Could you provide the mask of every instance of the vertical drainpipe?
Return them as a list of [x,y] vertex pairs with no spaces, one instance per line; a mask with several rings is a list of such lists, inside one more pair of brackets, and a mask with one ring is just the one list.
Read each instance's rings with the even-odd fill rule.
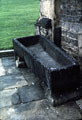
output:
[[54,16],[52,22],[52,40],[54,43],[55,44],[59,47],[61,47],[61,28],[57,27],[59,26],[59,18],[60,10],[60,6],[61,0],[53,0],[54,8],[53,7],[54,12]]

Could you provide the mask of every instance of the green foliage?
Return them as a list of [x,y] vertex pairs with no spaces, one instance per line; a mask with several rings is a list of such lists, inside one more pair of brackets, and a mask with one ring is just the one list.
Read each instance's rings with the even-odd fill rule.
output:
[[0,0],[0,49],[8,49],[12,48],[12,40],[13,38],[26,36],[33,35],[34,33],[34,24],[36,21],[36,20],[39,16],[40,1],[38,0]]

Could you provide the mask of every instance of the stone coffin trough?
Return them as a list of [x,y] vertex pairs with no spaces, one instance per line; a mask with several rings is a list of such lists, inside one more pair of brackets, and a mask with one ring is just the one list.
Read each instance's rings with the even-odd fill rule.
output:
[[20,60],[26,61],[25,62],[28,68],[30,68],[33,73],[40,78],[40,84],[44,84],[49,91],[50,95],[53,99],[52,101],[53,101],[54,106],[64,103],[71,100],[79,99],[82,95],[80,85],[80,69],[78,64],[69,56],[62,50],[55,45],[51,41],[44,37],[39,35],[34,35],[36,36],[32,36],[21,38],[19,38],[13,39],[13,43],[15,55],[16,60],[19,56]]

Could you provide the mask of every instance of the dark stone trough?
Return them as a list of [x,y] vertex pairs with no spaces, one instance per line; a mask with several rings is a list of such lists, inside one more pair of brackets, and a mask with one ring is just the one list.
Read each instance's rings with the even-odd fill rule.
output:
[[18,38],[13,40],[13,43],[15,55],[16,60],[19,56],[20,60],[26,61],[25,62],[28,68],[30,68],[33,73],[40,78],[40,81],[39,81],[41,85],[44,84],[49,91],[50,95],[53,99],[53,104],[54,106],[67,102],[67,101],[79,99],[82,95],[81,91],[80,82],[80,70],[79,66],[76,62],[75,60],[74,60],[69,56],[62,50],[55,45],[51,41],[44,37],[39,35],[34,35],[36,36],[31,36],[22,38]]

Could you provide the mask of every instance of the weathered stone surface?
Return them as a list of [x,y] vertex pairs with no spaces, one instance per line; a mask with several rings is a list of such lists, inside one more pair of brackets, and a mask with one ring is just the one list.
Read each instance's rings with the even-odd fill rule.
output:
[[10,67],[6,66],[8,67],[0,66],[0,76],[2,76],[12,74],[17,74],[18,73],[19,75],[20,71],[17,69],[16,68],[13,64],[13,66],[8,66]]
[[[69,19],[66,19],[71,21],[69,22],[81,22],[81,19],[80,19],[82,15],[81,11],[82,9],[82,1],[76,0],[72,0],[70,1],[66,0],[62,0],[61,9],[61,11],[64,16],[64,19],[66,17]],[[69,8],[70,5],[70,10]],[[68,17],[69,17],[70,18],[68,18]]]
[[28,85],[29,86],[37,84],[39,84],[39,78],[35,76],[36,75],[29,70],[31,69],[25,68],[20,68],[19,70],[22,74],[26,81],[27,81]]
[[17,93],[17,89],[10,89],[12,90],[8,90],[0,91],[0,107],[2,110],[2,107],[5,107],[18,104],[20,103],[19,97]]
[[4,66],[5,67],[13,65],[15,65],[15,62],[14,57],[6,57],[6,60],[5,57],[4,57],[0,59],[0,66]]
[[6,75],[13,74],[20,74],[19,68],[18,70],[15,66],[14,64],[13,66],[5,67]]
[[82,67],[82,34],[78,35],[78,43],[79,51],[79,55],[81,67]]
[[[62,22],[61,27],[63,28],[62,31],[62,48],[67,51],[68,51],[69,54],[74,55],[72,56],[77,58],[77,55],[79,55],[78,40],[78,36],[79,28],[78,30],[79,25],[75,25],[69,22],[65,22],[64,21]],[[64,25],[63,23],[64,22]],[[77,29],[76,30],[76,28],[77,28]]]
[[[60,6],[60,0],[41,0],[40,3],[40,17],[37,21],[37,23],[40,22],[41,23],[42,20],[42,26],[40,23],[40,25],[38,24],[35,25],[35,31],[36,35],[39,34],[37,35],[42,35],[46,37],[52,41],[54,41],[55,37],[54,39],[54,30],[55,26],[57,26],[59,22],[59,18],[60,8],[59,10]],[[45,19],[45,17],[48,21],[46,21],[47,26],[45,26],[43,19]],[[44,28],[46,28],[45,31],[44,33]],[[49,21],[50,19],[51,23],[49,23]]]
[[[82,48],[82,45],[79,39],[80,39],[80,37],[78,38],[80,32],[81,37],[82,35],[82,1],[80,0],[69,0],[71,1],[67,0],[62,0],[60,8],[61,10],[60,21],[60,25],[62,28],[62,33],[65,33],[63,34],[62,35],[62,42],[65,42],[65,44],[62,44],[62,48],[63,46],[64,50],[69,51],[67,52],[78,60],[79,63],[79,60],[82,66],[81,60],[82,62],[82,56],[81,54],[82,52],[80,52],[81,50],[80,46],[81,46]],[[80,60],[78,59],[80,56]],[[80,44],[80,45],[79,47],[79,42]],[[76,46],[77,48],[77,49],[75,48]],[[69,8],[70,6],[70,10]]]
[[51,40],[52,40],[52,28],[51,23],[52,23],[51,19],[43,17],[43,18],[38,19],[35,25],[35,34],[38,35],[42,35],[46,37]]
[[[54,8],[55,10],[54,6],[55,8],[54,2],[55,4],[54,0],[41,0],[40,4],[41,8],[40,6],[40,11],[42,16],[45,16],[51,19],[54,19],[55,17]],[[46,6],[47,6],[47,7],[46,8]]]
[[15,62],[14,57],[8,57],[4,58],[4,57],[0,59],[0,76],[2,76],[12,74],[16,74],[21,72],[15,67]]
[[[20,105],[11,108],[7,108],[0,110],[0,115],[1,113],[0,118],[0,119],[9,120],[7,119],[12,120],[27,120],[25,119],[30,120],[56,120],[57,118],[57,117],[56,113],[57,115],[56,111],[55,111],[51,110],[47,103],[47,101],[41,100],[43,101],[39,101],[31,103],[26,104],[22,104],[19,106]],[[53,113],[51,112],[53,111]]]
[[30,87],[31,84],[32,85],[39,84],[39,78],[34,75],[33,73],[29,72],[28,73],[24,74],[26,73],[23,74],[25,79]]
[[0,67],[0,76],[2,76],[6,75],[6,71],[4,67]]
[[69,104],[67,105],[62,106],[55,108],[54,108],[51,106],[50,106],[48,101],[46,100],[39,100],[41,101],[31,102],[33,103],[23,104],[19,105],[8,108],[3,108],[5,109],[0,110],[0,119],[9,120],[80,120],[81,118],[81,116],[77,109],[75,108],[73,102],[70,106]]
[[81,99],[77,101],[76,102],[79,107],[80,107],[82,113],[82,99]]
[[[0,119],[3,120],[80,120],[82,117],[75,103],[67,104],[57,107],[52,107],[48,101],[49,100],[44,99],[44,94],[38,85],[36,78],[28,69],[24,68],[21,68],[17,70],[19,70],[20,74],[10,74],[8,78],[7,75],[6,75],[2,77],[0,75],[0,81],[3,81],[4,85],[2,86],[6,87],[5,90],[0,91]],[[27,84],[23,81],[21,81],[27,79],[26,81],[30,84],[28,85],[30,86],[23,86]],[[18,88],[16,90],[16,84]],[[1,85],[3,83],[0,83],[0,87]],[[19,86],[21,88],[18,90]],[[22,103],[23,101],[24,103],[24,104]],[[5,60],[6,62],[6,57]],[[22,76],[23,74],[23,78]],[[17,82],[18,80],[18,84]],[[8,66],[7,67],[8,69]],[[3,79],[4,78],[6,79]],[[41,99],[43,100],[40,100]],[[26,103],[27,102],[29,103]]]
[[28,85],[28,84],[24,78],[21,74],[17,74],[15,75],[9,75],[1,77],[0,78],[0,90],[8,89],[12,88],[21,87],[27,85]]
[[68,120],[78,120],[82,119],[82,117],[78,109],[76,104],[74,103],[76,102],[72,102],[58,107],[55,109],[59,112],[57,113],[60,113],[60,116],[63,116],[63,119]]
[[[62,29],[62,44],[61,44],[63,49],[76,59],[79,63],[80,60],[80,64],[82,68],[82,64],[81,60],[82,62],[81,47],[79,50],[79,41],[78,37],[80,33],[82,36],[82,1],[80,0],[61,0],[61,4],[60,5],[60,0],[41,0],[40,5],[40,19],[44,18],[45,17],[46,17],[52,20],[52,24],[51,29],[52,34],[49,34],[48,29],[46,29],[47,33],[46,35],[43,31],[43,29],[38,28],[36,31],[37,33],[45,36],[51,40],[54,41],[54,29],[60,22],[60,25]],[[82,48],[82,45],[81,46]]]
[[33,86],[29,86],[23,87],[18,89],[18,92],[20,96],[20,98],[23,104],[24,103],[29,102],[41,99],[45,98],[44,97],[44,93],[42,89],[41,89],[39,85],[31,85]]

